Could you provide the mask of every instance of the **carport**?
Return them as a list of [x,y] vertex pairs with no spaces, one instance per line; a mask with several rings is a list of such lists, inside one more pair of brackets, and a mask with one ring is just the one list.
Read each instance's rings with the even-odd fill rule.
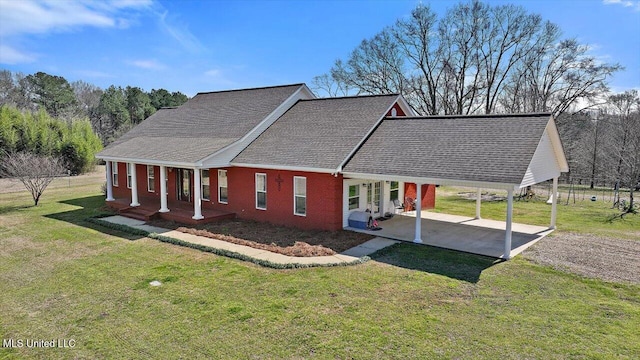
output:
[[[521,247],[534,242],[554,229],[556,225],[557,196],[552,196],[550,223],[549,228],[514,226],[512,221],[514,192],[537,183],[553,179],[553,194],[557,194],[558,178],[562,172],[568,172],[568,166],[554,119],[549,113],[535,114],[457,116],[410,117],[385,118],[370,134],[340,171],[345,178],[369,180],[413,182],[417,184],[416,211],[409,222],[407,216],[401,216],[385,222],[383,228],[387,227],[386,235],[379,232],[371,232],[379,235],[401,240],[408,240],[412,228],[413,241],[468,252],[508,259],[522,251]],[[478,194],[484,189],[507,190],[507,208],[504,222],[491,222],[481,218],[481,197],[477,196],[476,217],[471,219],[461,219],[423,212],[420,202],[422,184],[462,186],[477,188]],[[502,251],[496,251],[496,238],[501,239]]]

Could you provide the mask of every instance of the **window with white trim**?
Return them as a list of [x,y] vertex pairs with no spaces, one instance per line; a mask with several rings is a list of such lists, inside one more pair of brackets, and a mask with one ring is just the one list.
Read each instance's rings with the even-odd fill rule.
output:
[[148,192],[154,192],[155,190],[155,181],[154,166],[150,165],[147,165],[147,178]]
[[118,162],[111,162],[112,172],[112,185],[117,187],[118,185]]
[[132,164],[130,163],[126,163],[127,175],[127,188],[131,189],[132,179],[131,171]]
[[201,196],[202,200],[210,201],[210,184],[209,173],[209,169],[202,169],[201,172]]
[[390,184],[390,201],[398,200],[399,198],[399,182],[397,181],[391,181]]
[[302,177],[294,176],[294,214],[301,216],[306,216],[306,177]]
[[348,200],[349,206],[349,210],[351,210],[359,208],[360,196],[360,185],[358,184],[356,185],[350,185],[349,188]]
[[255,178],[256,200],[256,209],[265,210],[267,209],[267,200],[266,196],[267,192],[266,178],[267,178],[266,174],[262,173],[256,173]]
[[227,170],[218,170],[218,202],[220,203],[227,204],[228,202],[228,191],[227,174]]

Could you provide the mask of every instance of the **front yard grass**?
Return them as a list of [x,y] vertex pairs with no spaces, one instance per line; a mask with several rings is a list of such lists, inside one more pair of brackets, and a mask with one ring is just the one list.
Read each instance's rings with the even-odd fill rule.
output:
[[[410,244],[396,245],[375,255],[373,261],[349,267],[276,270],[105,229],[82,220],[102,213],[103,199],[97,186],[85,186],[72,189],[53,189],[45,193],[41,206],[30,207],[27,193],[0,194],[0,334],[3,339],[75,339],[75,347],[63,349],[32,348],[0,348],[0,358],[127,358],[172,358],[329,359],[526,358],[547,359],[586,358],[636,358],[640,350],[640,286],[592,280],[540,266],[519,257],[509,262],[497,262],[489,258]],[[572,207],[559,207],[559,214],[567,226],[599,228],[599,225],[572,225]],[[483,214],[491,214],[491,205],[483,204]],[[159,287],[148,286],[154,279],[164,283]]]

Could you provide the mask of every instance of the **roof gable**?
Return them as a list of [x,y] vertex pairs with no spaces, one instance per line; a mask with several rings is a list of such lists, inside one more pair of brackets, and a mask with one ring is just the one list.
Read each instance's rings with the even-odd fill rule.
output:
[[[257,126],[279,106],[302,88],[306,87],[303,83],[283,86],[203,93],[198,94],[181,106],[169,109],[161,109],[125,134],[98,154],[98,157],[112,157],[194,163],[242,138]],[[141,147],[139,140],[143,139],[146,146]]]
[[347,163],[344,169],[345,173],[355,173],[381,175],[391,175],[416,178],[519,185],[522,181],[551,118],[550,114],[525,114],[519,115],[453,116],[438,117],[386,118]]
[[397,101],[399,95],[378,95],[376,96],[365,96],[300,100],[233,160],[232,164],[249,166],[288,167],[333,170],[337,169]]

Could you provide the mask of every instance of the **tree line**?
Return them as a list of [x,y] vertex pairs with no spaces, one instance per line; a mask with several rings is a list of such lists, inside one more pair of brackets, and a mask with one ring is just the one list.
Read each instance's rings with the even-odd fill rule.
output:
[[440,18],[426,5],[418,5],[408,18],[403,18],[369,39],[363,40],[345,60],[338,59],[328,73],[314,78],[313,85],[317,91],[331,95],[401,93],[416,112],[423,115],[437,115],[509,112],[513,113],[532,112],[550,112],[556,115],[564,112],[579,99],[594,99],[607,89],[607,81],[613,73],[621,69],[620,65],[601,62],[589,54],[589,46],[579,43],[577,39],[563,38],[561,29],[556,25],[542,19],[540,15],[528,13],[523,7],[514,5],[490,5],[477,0],[455,4]]
[[72,121],[79,119],[88,119],[93,129],[105,146],[162,107],[169,107],[178,106],[189,100],[186,95],[180,92],[170,92],[164,89],[156,89],[146,92],[138,87],[127,86],[123,87],[113,85],[105,89],[83,81],[68,82],[64,77],[49,74],[42,72],[26,75],[5,70],[0,70],[0,105],[8,105],[13,106],[21,110],[33,112],[42,109],[52,117]]
[[419,4],[407,18],[401,18],[372,37],[364,40],[344,59],[338,59],[327,73],[314,77],[312,87],[317,94],[330,96],[401,93],[415,112],[421,115],[466,115],[471,114],[549,112],[555,116],[572,172],[563,177],[566,182],[631,188],[632,192],[640,180],[640,128],[638,94],[635,90],[613,95],[608,87],[611,76],[623,68],[620,64],[603,62],[589,53],[590,46],[572,38],[564,38],[559,26],[514,4],[491,5],[478,0],[455,3],[440,17],[427,5]]

